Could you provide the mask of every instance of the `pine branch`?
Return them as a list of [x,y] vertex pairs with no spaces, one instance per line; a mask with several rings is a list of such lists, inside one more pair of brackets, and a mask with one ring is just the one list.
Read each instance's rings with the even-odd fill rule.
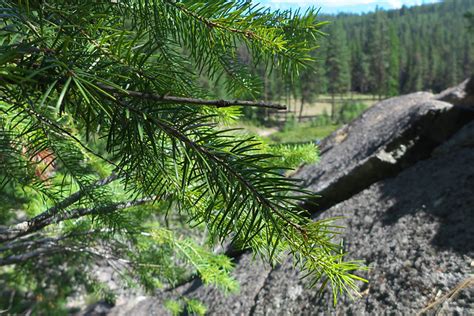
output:
[[260,40],[264,40],[255,34],[256,33],[249,29],[244,29],[244,30],[231,27],[211,20],[199,15],[193,11],[186,8],[185,6],[173,1],[166,0],[165,2],[181,11],[187,15],[204,24],[210,28],[214,28],[221,29],[225,31],[242,35],[246,38],[250,40],[255,39]]
[[[304,235],[306,233],[303,227],[292,221],[283,213],[278,209],[275,206],[268,198],[268,197],[261,194],[258,189],[241,174],[225,161],[213,154],[205,147],[199,145],[177,129],[156,118],[148,117],[150,121],[170,136],[179,140],[188,148],[199,153],[208,158],[208,160],[214,162],[225,169],[228,174],[234,177],[236,181],[248,190],[255,198],[258,202],[266,207],[280,218],[283,222],[292,227]],[[127,109],[141,116],[143,113],[117,100],[117,103]]]
[[54,206],[42,213],[33,218],[31,221],[35,221],[38,222],[43,221],[56,215],[59,211],[63,210],[78,201],[87,194],[96,188],[104,186],[118,179],[118,175],[114,173],[108,177],[97,181],[91,185],[76,192]]
[[[168,266],[176,262],[162,260],[164,269],[153,261],[170,253],[194,268],[203,281],[222,285],[226,291],[233,285],[227,274],[232,266],[229,260],[215,261],[212,253],[189,240],[175,237],[170,230],[156,229],[154,209],[125,209],[152,202],[157,196],[172,200],[168,211],[182,212],[193,222],[206,224],[211,241],[233,238],[236,248],[250,247],[270,262],[289,252],[315,281],[332,282],[335,295],[355,286],[352,280],[361,280],[351,274],[357,265],[341,262],[340,245],[331,243],[333,225],[325,222],[311,223],[298,204],[311,195],[299,184],[282,176],[280,165],[270,161],[275,156],[263,150],[256,140],[237,137],[215,125],[214,113],[209,107],[221,108],[234,106],[255,107],[284,110],[283,105],[251,101],[209,100],[196,98],[196,78],[202,74],[217,81],[225,74],[228,81],[227,91],[238,94],[241,87],[250,87],[251,74],[247,74],[239,58],[240,47],[247,49],[252,65],[278,66],[286,77],[294,78],[300,68],[313,59],[310,53],[319,31],[315,12],[311,11],[304,15],[266,11],[248,2],[219,0],[214,2],[123,1],[120,6],[94,2],[80,4],[46,1],[32,10],[21,10],[23,5],[0,0],[7,9],[7,32],[1,57],[6,69],[1,79],[4,108],[11,104],[22,110],[18,114],[5,110],[5,147],[17,134],[21,141],[8,156],[7,172],[16,168],[17,161],[23,162],[22,143],[27,143],[29,157],[45,149],[54,153],[59,162],[58,174],[65,173],[62,181],[52,181],[46,193],[56,194],[69,184],[68,177],[81,189],[37,216],[12,226],[0,227],[0,264],[32,263],[17,271],[37,279],[37,284],[63,282],[64,278],[53,280],[39,267],[57,264],[56,256],[68,261],[67,267],[83,273],[80,266],[95,255],[114,263],[116,254],[127,254],[133,277],[151,288],[161,278],[168,278]],[[117,191],[147,198],[119,203],[108,200],[103,186],[119,177],[114,175],[91,185],[103,163],[107,168],[111,163],[125,180]],[[89,215],[100,219],[93,227],[113,226],[113,234],[88,234]],[[94,152],[79,135],[92,135],[99,142]],[[85,236],[66,240],[68,227]],[[99,157],[100,167],[86,158],[84,150]],[[75,119],[72,131],[65,127],[71,120],[60,119],[63,114]],[[114,161],[109,161],[100,156],[103,146]],[[42,168],[49,160],[42,158],[36,165]],[[130,230],[137,230],[137,236],[128,236]],[[102,253],[102,247],[109,247],[110,252]],[[101,249],[91,248],[98,241]],[[167,246],[158,250],[157,244]]]
[[24,240],[20,238],[13,241],[9,242],[2,246],[0,246],[0,252],[10,251],[11,250],[15,250],[23,248],[30,249],[33,247],[37,248],[38,246],[56,243],[62,241],[66,239],[93,235],[93,234],[101,232],[100,230],[90,230],[84,232],[65,234],[67,235],[62,235],[58,237],[46,237],[35,239],[30,239],[29,237],[36,235],[31,235],[27,237],[28,239]]
[[135,98],[146,99],[166,103],[172,103],[187,104],[211,106],[219,108],[235,106],[254,107],[267,108],[279,110],[285,110],[288,108],[282,105],[264,102],[260,102],[240,100],[210,100],[194,98],[181,97],[173,96],[161,95],[154,93],[141,92],[129,90],[122,89],[118,89],[108,85],[102,84],[96,84],[101,88],[110,92],[127,96]]
[[14,225],[5,230],[0,232],[0,242],[10,241],[15,239],[43,229],[43,228],[52,224],[56,224],[66,220],[75,219],[89,215],[104,214],[109,214],[119,210],[127,209],[128,208],[145,204],[155,200],[155,196],[150,198],[136,199],[138,200],[117,203],[93,208],[82,208],[76,209],[66,212],[54,214],[47,217],[34,218]]
[[22,263],[42,255],[43,255],[66,251],[63,247],[48,247],[44,248],[40,247],[30,252],[26,252],[18,255],[13,255],[3,259],[0,258],[0,266],[10,265],[15,264]]

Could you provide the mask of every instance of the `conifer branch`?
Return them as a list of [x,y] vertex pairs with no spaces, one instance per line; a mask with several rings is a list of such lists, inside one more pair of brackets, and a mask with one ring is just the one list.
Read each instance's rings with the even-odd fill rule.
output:
[[145,198],[132,201],[123,202],[92,208],[80,208],[65,212],[41,216],[19,223],[8,228],[6,230],[0,231],[0,242],[10,241],[15,239],[43,229],[43,228],[52,224],[56,224],[66,220],[74,219],[89,215],[107,214],[124,209],[145,204],[154,201],[154,197],[149,198]]
[[32,251],[10,256],[4,259],[0,258],[0,266],[10,265],[25,262],[32,259],[42,255],[49,255],[54,253],[66,251],[63,247],[40,247]]
[[[225,75],[228,92],[236,95],[253,87],[256,74],[249,73],[239,58],[239,46],[245,46],[252,58],[251,67],[275,65],[284,76],[294,79],[300,68],[313,59],[309,54],[319,34],[316,13],[310,10],[305,14],[267,11],[248,2],[220,0],[211,3],[162,1],[120,1],[120,5],[90,2],[78,4],[45,0],[39,5],[0,0],[8,28],[0,56],[5,69],[1,77],[0,158],[5,170],[0,175],[12,183],[7,189],[14,194],[26,184],[40,194],[28,197],[26,204],[45,198],[57,203],[35,217],[10,226],[10,219],[17,208],[6,205],[8,215],[0,227],[0,265],[33,262],[11,270],[12,277],[19,273],[38,282],[32,291],[42,292],[41,284],[52,284],[52,301],[66,298],[61,287],[69,277],[53,278],[49,274],[60,261],[67,261],[66,267],[86,276],[91,272],[81,267],[105,259],[113,263],[118,259],[130,266],[130,276],[145,286],[156,287],[156,281],[174,283],[177,279],[173,265],[180,260],[192,267],[195,275],[226,290],[235,288],[230,272],[233,266],[228,257],[214,253],[194,242],[194,232],[188,239],[174,234],[172,230],[162,229],[157,210],[177,213],[181,218],[206,225],[212,242],[232,238],[237,250],[247,246],[270,262],[289,252],[315,282],[321,280],[324,287],[330,281],[336,295],[355,288],[354,280],[361,280],[352,274],[359,266],[341,261],[340,244],[332,243],[332,226],[325,222],[312,223],[300,206],[300,202],[313,196],[299,183],[280,174],[287,165],[274,162],[275,154],[267,151],[255,139],[239,136],[218,127],[218,119],[232,118],[232,111],[214,111],[210,108],[238,106],[285,110],[284,105],[238,100],[209,100],[195,93],[201,90],[195,80],[200,74],[216,81]],[[42,169],[50,163],[44,157],[39,161],[26,159],[44,151],[51,152],[58,161],[55,177],[47,182],[36,180],[36,168]],[[102,171],[112,165],[117,174],[91,184]],[[168,202],[152,208],[133,207],[153,202],[158,195]],[[81,189],[65,198],[63,193],[66,186]],[[96,234],[91,229],[110,229],[110,233]],[[119,177],[125,180],[115,185],[106,185]],[[74,277],[73,282],[87,283],[87,279]],[[84,151],[101,158],[92,160]],[[22,151],[23,146],[27,148],[28,158]],[[82,135],[92,136],[84,141]],[[134,200],[129,196],[146,198]]]
[[96,188],[104,186],[118,179],[118,175],[114,173],[107,177],[97,181],[91,185],[76,192],[71,195],[65,199],[49,209],[33,218],[32,221],[36,221],[39,222],[56,215],[59,211],[63,210],[78,201],[87,194]]
[[109,92],[135,98],[146,99],[166,103],[188,104],[210,106],[219,108],[235,106],[268,108],[278,110],[285,110],[288,108],[283,105],[264,102],[249,101],[241,100],[210,100],[195,98],[182,97],[163,95],[152,93],[135,91],[115,88],[111,86],[103,84],[96,84],[101,88]]
[[231,27],[222,24],[208,19],[204,17],[199,15],[191,10],[187,9],[184,5],[180,5],[176,2],[167,0],[165,2],[172,6],[176,8],[185,14],[204,24],[210,28],[217,28],[226,31],[242,35],[246,38],[250,40],[254,39],[261,40],[263,39],[256,35],[254,31],[248,30],[244,30]]

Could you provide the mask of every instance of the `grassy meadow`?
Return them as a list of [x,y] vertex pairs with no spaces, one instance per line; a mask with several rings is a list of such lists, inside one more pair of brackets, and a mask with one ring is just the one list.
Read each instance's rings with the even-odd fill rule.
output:
[[275,115],[270,117],[269,123],[263,124],[254,120],[241,120],[237,125],[250,133],[258,135],[270,144],[294,144],[301,143],[316,142],[326,137],[343,125],[348,123],[361,114],[364,110],[378,102],[378,99],[371,95],[349,93],[335,97],[335,114],[331,117],[332,104],[331,103],[332,99],[330,95],[320,95],[315,101],[305,103],[303,109],[302,115],[305,119],[301,121],[299,119],[301,105],[299,100],[291,99],[280,101],[288,106],[288,112]]

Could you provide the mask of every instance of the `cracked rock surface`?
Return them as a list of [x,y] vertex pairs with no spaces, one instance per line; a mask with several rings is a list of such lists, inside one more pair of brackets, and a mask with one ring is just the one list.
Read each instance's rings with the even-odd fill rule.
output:
[[372,107],[352,123],[341,128],[322,142],[320,147],[322,155],[320,164],[302,167],[295,176],[304,179],[309,189],[324,196],[316,202],[307,204],[315,219],[342,216],[340,224],[346,227],[342,235],[349,258],[364,260],[372,269],[363,275],[370,283],[361,287],[362,296],[353,301],[349,298],[342,298],[336,307],[332,306],[329,292],[320,297],[303,282],[289,260],[274,268],[252,261],[252,256],[247,253],[237,256],[235,275],[242,285],[238,295],[226,296],[214,289],[205,287],[197,280],[176,288],[173,292],[160,293],[154,297],[136,297],[107,311],[112,315],[168,315],[162,305],[165,300],[183,295],[201,300],[207,306],[209,315],[386,315],[407,315],[416,314],[431,304],[430,312],[445,315],[474,315],[474,281],[447,300],[442,299],[457,285],[473,277],[474,265],[474,91],[474,78],[438,95],[427,93],[416,93],[383,101]]
[[375,105],[350,124],[343,127],[321,142],[320,149],[322,154],[320,163],[303,167],[294,176],[303,179],[307,187],[321,196],[316,202],[317,206],[308,203],[307,208],[312,211],[324,210],[337,203],[345,200],[376,182],[395,175],[404,169],[418,161],[428,158],[432,150],[450,137],[474,116],[469,110],[455,106],[446,102],[435,100],[433,94],[421,92],[385,100]]
[[[321,298],[312,290],[307,289],[295,295],[295,289],[305,286],[287,263],[273,270],[266,285],[259,294],[255,315],[338,315],[353,314],[357,315],[374,314],[412,315],[417,313],[464,281],[472,277],[474,254],[474,163],[474,121],[461,131],[445,146],[441,146],[431,158],[420,162],[403,171],[395,177],[378,182],[347,200],[332,207],[320,216],[324,218],[342,216],[346,217],[339,223],[346,226],[343,236],[347,251],[352,259],[361,259],[371,266],[371,271],[363,275],[369,280],[369,286],[362,286],[362,297],[353,301],[347,297],[339,302],[336,308],[329,304],[331,298],[328,292]],[[452,300],[434,307],[433,311],[445,315],[471,315],[474,311],[474,282],[471,287],[463,290]]]

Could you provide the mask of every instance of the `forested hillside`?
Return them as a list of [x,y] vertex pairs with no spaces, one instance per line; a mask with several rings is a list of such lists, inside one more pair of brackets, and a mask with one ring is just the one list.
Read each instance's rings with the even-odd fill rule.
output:
[[320,42],[320,49],[315,51],[318,61],[315,65],[317,76],[309,70],[301,74],[300,83],[297,87],[276,81],[270,76],[264,76],[263,95],[269,99],[280,99],[290,93],[305,101],[319,94],[338,94],[350,91],[385,96],[390,96],[422,90],[430,90],[438,92],[467,78],[474,71],[474,37],[470,36],[469,21],[465,16],[474,11],[474,0],[446,0],[440,3],[411,7],[404,7],[398,10],[381,10],[363,15],[353,14],[340,14],[336,16],[320,16],[320,19],[331,22],[322,30],[329,35]]
[[[364,15],[339,15],[328,29],[333,39],[336,37],[348,39],[335,43],[343,47],[339,50],[343,53],[337,58],[348,59],[350,78],[350,87],[352,91],[379,93],[386,95],[393,95],[422,90],[431,90],[438,91],[453,85],[469,76],[474,68],[474,41],[468,34],[467,21],[463,16],[474,9],[474,0],[447,0],[441,3],[387,11],[379,11],[375,13]],[[327,60],[328,53],[320,57]],[[339,32],[343,33],[335,36]]]

